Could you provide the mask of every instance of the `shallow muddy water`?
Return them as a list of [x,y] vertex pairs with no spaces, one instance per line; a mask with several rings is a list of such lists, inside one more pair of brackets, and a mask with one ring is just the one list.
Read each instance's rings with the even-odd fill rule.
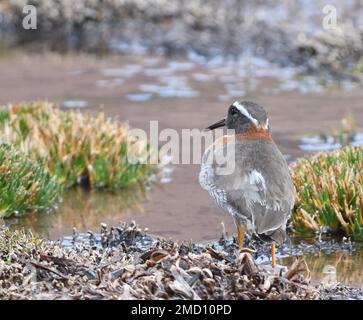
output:
[[[299,148],[304,151],[329,151],[338,149],[342,147],[347,144],[339,142],[337,138],[330,135],[322,136],[317,135],[313,136],[302,137],[300,145],[299,143]],[[363,144],[363,133],[356,133],[351,139],[351,141],[349,141],[349,145],[355,146]]]
[[[340,126],[340,120],[350,112],[358,125],[357,130],[362,133],[363,114],[362,107],[363,91],[358,87],[345,92],[336,87],[330,87],[315,93],[300,89],[295,79],[293,70],[280,70],[276,66],[254,63],[252,72],[247,69],[243,62],[199,64],[185,60],[170,60],[157,56],[111,56],[100,58],[85,55],[61,56],[53,54],[37,55],[16,55],[6,60],[0,60],[0,104],[43,99],[57,102],[65,109],[79,108],[86,112],[95,113],[102,110],[109,116],[128,121],[131,126],[149,130],[149,121],[158,119],[159,129],[172,128],[179,132],[183,129],[203,128],[224,116],[229,104],[235,100],[253,100],[263,105],[268,112],[273,138],[289,162],[311,151],[300,149],[301,138],[328,132]],[[170,165],[169,174],[162,183],[145,192],[140,190],[128,190],[117,195],[96,192],[88,193],[78,189],[68,191],[58,209],[53,212],[30,215],[25,218],[6,220],[15,227],[25,226],[48,239],[55,240],[72,234],[74,226],[80,233],[98,229],[101,221],[111,226],[123,221],[135,220],[142,228],[148,227],[150,233],[157,236],[170,237],[177,240],[210,241],[219,237],[222,232],[222,221],[229,236],[236,234],[231,218],[217,208],[206,192],[201,189],[198,182],[199,164],[180,165]],[[361,249],[352,252],[305,251],[305,256],[316,280],[321,281],[324,267],[330,265],[336,268],[338,281],[359,285],[363,280],[359,268],[363,262]],[[282,258],[281,263],[291,263],[291,258]]]
[[296,246],[296,253],[291,255],[282,254],[278,262],[284,265],[291,265],[297,255],[302,255],[306,261],[311,273],[311,280],[316,283],[321,283],[327,287],[338,283],[342,283],[354,287],[361,288],[363,285],[363,275],[362,271],[363,261],[363,243],[356,243],[350,244],[347,242],[335,241],[331,239],[319,242],[317,239],[302,239],[296,238],[292,240],[293,245]]
[[[334,252],[324,251],[322,252],[317,250],[313,252],[306,252],[303,254],[311,273],[311,277],[312,281],[326,285],[335,280],[336,282],[355,287],[361,288],[363,284],[363,275],[362,271],[363,259],[362,246],[360,244],[355,252]],[[280,259],[280,263],[284,265],[291,265],[293,261],[293,257]]]

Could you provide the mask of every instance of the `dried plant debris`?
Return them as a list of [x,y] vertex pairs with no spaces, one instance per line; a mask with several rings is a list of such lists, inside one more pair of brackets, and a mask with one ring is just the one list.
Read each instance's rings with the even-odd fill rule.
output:
[[[20,231],[12,232],[4,228],[0,230],[0,299],[7,299],[277,299],[312,299],[329,298],[329,293],[326,289],[312,286],[309,282],[309,272],[304,261],[299,260],[293,264],[289,270],[277,274],[265,267],[256,264],[250,252],[238,252],[235,245],[228,242],[229,252],[223,249],[224,243],[217,249],[210,246],[191,243],[177,243],[170,240],[151,238],[135,224],[128,225],[121,224],[117,233],[123,241],[99,245],[89,242],[79,242],[71,247],[65,247],[59,242],[42,241],[29,233]],[[335,287],[333,294],[335,298],[349,296],[352,289]],[[117,238],[116,233],[103,224],[102,231],[105,236],[112,234]],[[357,298],[362,293],[355,290],[352,295]],[[139,244],[142,239],[146,241],[144,246]]]

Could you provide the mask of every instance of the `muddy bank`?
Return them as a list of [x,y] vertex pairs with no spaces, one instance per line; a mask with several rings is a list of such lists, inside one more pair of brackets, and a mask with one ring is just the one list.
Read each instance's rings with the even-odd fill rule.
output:
[[241,299],[245,300],[256,299],[356,299],[363,298],[362,290],[336,285],[314,285],[309,282],[309,271],[304,260],[296,260],[290,267],[273,270],[267,265],[257,265],[250,252],[238,252],[236,244],[232,241],[223,239],[213,244],[203,245],[190,242],[180,243],[150,237],[135,224],[123,224],[111,229],[102,224],[100,234],[88,234],[89,241],[75,241],[79,235],[74,234],[72,247],[58,242],[49,243],[20,232],[10,232],[4,228],[0,230],[1,245],[0,274],[0,298],[5,299]]

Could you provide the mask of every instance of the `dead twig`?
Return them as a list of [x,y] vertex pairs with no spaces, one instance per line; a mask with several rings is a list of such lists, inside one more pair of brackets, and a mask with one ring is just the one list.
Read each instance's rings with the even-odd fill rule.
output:
[[64,280],[69,280],[69,278],[68,277],[53,269],[41,264],[31,261],[30,263],[35,267],[55,274],[60,277]]
[[288,271],[285,273],[284,278],[288,279],[286,280],[291,280],[294,276],[302,272],[306,272],[307,273],[307,277],[310,278],[310,271],[305,260],[306,259],[298,259],[297,261],[296,259]]
[[209,247],[208,246],[207,251],[213,258],[214,258],[220,261],[224,259],[224,256],[220,253],[214,250],[213,248]]
[[260,271],[259,270],[251,254],[246,252],[242,252],[239,257],[238,259],[241,266],[241,273],[248,275],[253,275],[258,273]]

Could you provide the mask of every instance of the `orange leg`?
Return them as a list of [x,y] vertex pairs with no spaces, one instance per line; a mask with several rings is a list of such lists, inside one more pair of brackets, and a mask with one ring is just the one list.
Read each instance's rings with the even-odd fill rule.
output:
[[244,231],[242,227],[238,224],[237,223],[238,237],[238,243],[240,251],[242,248],[243,250],[244,242]]
[[275,268],[276,264],[276,251],[275,244],[276,243],[272,242],[271,249],[271,257],[272,263],[271,261],[272,268]]

